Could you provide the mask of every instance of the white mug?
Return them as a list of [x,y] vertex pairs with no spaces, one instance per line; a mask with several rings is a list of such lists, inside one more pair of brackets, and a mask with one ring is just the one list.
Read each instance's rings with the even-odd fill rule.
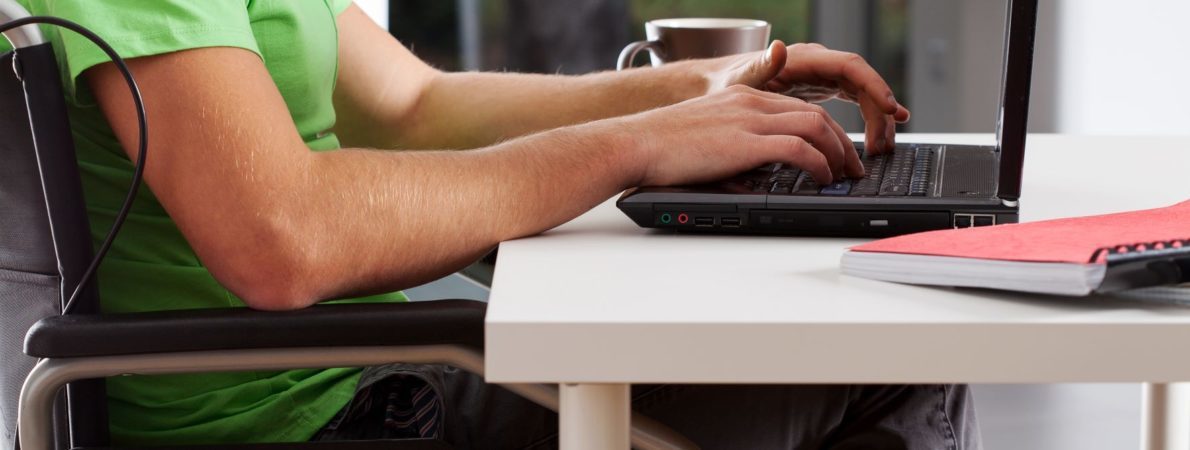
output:
[[647,40],[635,42],[624,48],[618,59],[617,70],[629,68],[638,53],[646,49],[650,52],[652,64],[655,68],[667,62],[687,59],[708,58],[764,50],[768,47],[771,28],[770,24],[762,20],[723,18],[675,18],[653,20],[645,23]]

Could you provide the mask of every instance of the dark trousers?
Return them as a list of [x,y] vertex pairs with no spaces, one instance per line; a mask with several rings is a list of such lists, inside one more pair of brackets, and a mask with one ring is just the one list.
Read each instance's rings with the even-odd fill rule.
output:
[[[634,410],[671,427],[705,449],[772,449],[891,450],[980,449],[979,433],[968,386],[964,385],[639,385],[632,388]],[[439,437],[459,449],[557,449],[557,414],[496,386],[485,384],[482,378],[450,367],[400,364],[365,369],[355,398],[314,440],[347,440],[407,437],[422,432]],[[394,411],[413,404],[403,397],[416,394],[420,382],[435,391],[435,407],[421,411],[419,418],[431,420],[403,428],[395,427]],[[415,398],[423,404],[427,401],[424,395]]]

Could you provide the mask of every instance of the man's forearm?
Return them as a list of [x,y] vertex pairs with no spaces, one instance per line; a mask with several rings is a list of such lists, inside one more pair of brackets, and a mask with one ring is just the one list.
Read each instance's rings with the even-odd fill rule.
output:
[[[561,224],[636,182],[631,142],[620,139],[610,123],[540,133],[482,150],[459,152],[389,152],[346,150],[315,154],[292,170],[299,179],[288,185],[305,187],[270,202],[275,208],[259,213],[272,215],[269,240],[281,240],[268,246],[276,261],[299,265],[274,273],[241,270],[247,262],[224,272],[234,279],[224,281],[231,289],[258,308],[303,307],[323,299],[396,290],[430,281],[467,265],[504,240],[534,234]],[[237,238],[222,240],[236,246]],[[243,229],[226,231],[242,235]],[[225,260],[214,264],[236,264]]]
[[[640,182],[651,147],[641,144],[638,128],[624,120],[603,121],[536,134],[480,150],[460,152],[395,152],[356,150],[310,152],[259,57],[242,49],[215,47],[130,60],[138,76],[152,124],[169,132],[151,134],[149,146],[156,149],[147,162],[145,181],[211,275],[251,306],[264,309],[296,308],[323,300],[411,287],[462,268],[501,241],[540,232],[572,218],[627,187]],[[109,64],[88,71],[87,79],[124,148],[136,149],[137,123],[131,101],[115,67]]]
[[391,148],[475,148],[539,131],[611,117],[620,116],[675,103],[704,94],[708,90],[710,61],[689,61],[651,69],[638,69],[621,72],[604,72],[578,76],[540,75],[497,73],[441,73],[429,84],[414,109],[402,117],[394,118]]

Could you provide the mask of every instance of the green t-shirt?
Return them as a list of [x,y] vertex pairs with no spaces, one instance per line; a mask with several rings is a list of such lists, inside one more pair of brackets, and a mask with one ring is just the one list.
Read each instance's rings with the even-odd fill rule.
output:
[[[340,141],[329,131],[336,121],[331,98],[337,76],[337,15],[348,7],[350,0],[18,0],[34,14],[64,17],[86,26],[108,41],[124,59],[205,47],[239,47],[259,54],[286,102],[294,122],[309,148],[315,151],[338,149]],[[194,444],[228,442],[289,442],[307,440],[342,408],[351,397],[359,375],[358,368],[217,374],[119,377],[107,380],[111,431],[115,444]],[[245,304],[220,285],[201,263],[170,217],[148,189],[142,189],[132,212],[98,273],[102,310],[110,313],[241,306]],[[54,44],[62,72],[94,242],[104,237],[131,181],[133,167],[80,76],[86,70],[109,59],[85,38],[47,26],[44,34]],[[404,301],[398,293],[354,301]],[[148,160],[151,165],[154,153],[167,152],[168,148],[149,148]],[[168,129],[157,127],[150,133],[169,133]],[[8,43],[0,38],[0,53]]]

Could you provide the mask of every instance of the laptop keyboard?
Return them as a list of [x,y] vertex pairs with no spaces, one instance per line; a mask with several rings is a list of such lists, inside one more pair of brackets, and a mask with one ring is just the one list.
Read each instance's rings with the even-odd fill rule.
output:
[[928,147],[900,148],[891,154],[873,155],[860,155],[867,176],[861,179],[846,179],[824,186],[817,184],[808,173],[797,168],[774,164],[749,173],[743,181],[746,186],[754,192],[764,192],[781,195],[871,196],[926,196],[929,192],[935,161],[935,149]]

